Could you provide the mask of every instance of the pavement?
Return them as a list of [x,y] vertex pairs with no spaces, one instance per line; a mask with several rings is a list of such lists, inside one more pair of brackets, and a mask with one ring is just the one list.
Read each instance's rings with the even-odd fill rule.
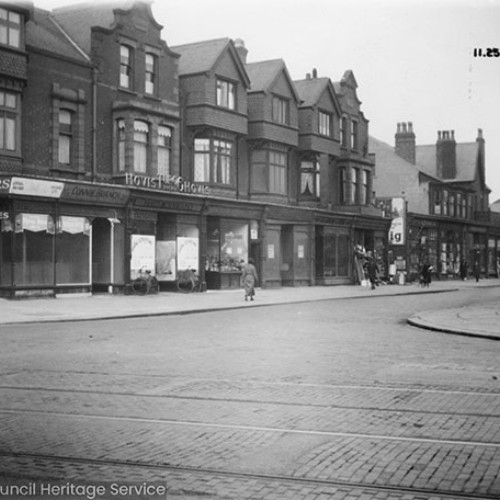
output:
[[[255,302],[244,302],[242,290],[211,290],[204,293],[195,293],[185,294],[173,292],[161,292],[157,295],[139,296],[103,294],[85,295],[69,295],[56,298],[4,299],[0,298],[0,325],[48,322],[95,320],[184,314],[295,303],[401,295],[444,293],[475,287],[500,287],[500,278],[492,278],[478,282],[453,280],[435,281],[427,288],[423,288],[416,284],[394,285],[379,285],[375,291],[363,286],[353,285],[303,287],[288,287],[272,289],[257,289]],[[409,318],[407,323],[418,327],[442,332],[483,337],[500,341],[500,304],[495,303],[483,305],[421,312]]]

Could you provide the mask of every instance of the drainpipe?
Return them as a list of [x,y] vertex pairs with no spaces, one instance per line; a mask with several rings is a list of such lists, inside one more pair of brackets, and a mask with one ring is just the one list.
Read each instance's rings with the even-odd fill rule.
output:
[[97,157],[97,68],[94,67],[92,71],[92,149],[91,172],[91,182],[95,182],[96,180],[97,160],[96,155]]

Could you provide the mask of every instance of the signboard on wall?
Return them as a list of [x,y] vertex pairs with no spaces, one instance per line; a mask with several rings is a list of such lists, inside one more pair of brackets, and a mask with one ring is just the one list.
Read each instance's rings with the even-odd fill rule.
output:
[[389,231],[389,244],[394,245],[404,245],[405,243],[406,210],[406,206],[405,199],[401,197],[397,198],[392,198],[391,203],[391,225]]
[[156,278],[160,281],[172,281],[176,280],[176,241],[157,241],[156,248]]
[[154,235],[141,235],[133,234],[131,237],[131,249],[130,278],[134,279],[138,277],[141,271],[151,271],[151,275],[155,275],[155,261],[156,239]]

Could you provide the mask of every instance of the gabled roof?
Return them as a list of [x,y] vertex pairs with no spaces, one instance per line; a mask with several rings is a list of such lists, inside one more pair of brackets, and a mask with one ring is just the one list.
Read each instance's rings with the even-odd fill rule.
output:
[[438,177],[428,171],[418,164],[414,165],[396,154],[394,148],[390,145],[382,141],[371,136],[369,136],[369,153],[374,153],[376,156],[376,168],[383,166],[383,168],[392,173],[401,173],[403,176],[405,172],[417,172],[422,175],[426,176],[430,180],[442,182]]
[[26,25],[26,42],[28,46],[54,53],[64,57],[72,58],[81,62],[88,62],[89,60],[72,42],[51,16],[49,11],[36,8],[33,10],[32,15]]
[[309,78],[304,80],[294,81],[294,84],[298,93],[301,102],[300,106],[309,107],[316,105],[325,91],[329,91],[337,111],[340,115],[341,111],[341,107],[331,81],[329,78],[324,77],[322,78]]
[[272,60],[257,62],[246,64],[246,69],[251,81],[251,87],[249,92],[267,92],[272,89],[281,72],[284,72],[290,84],[292,91],[297,102],[299,102],[300,98],[293,82],[286,67],[285,63],[281,58]]
[[[456,177],[452,179],[446,179],[445,182],[473,182],[478,174],[477,156],[478,152],[476,142],[472,143],[456,143]],[[437,176],[436,145],[428,145],[416,146],[416,161],[428,174]]]
[[248,86],[250,82],[248,74],[237,53],[236,49],[233,42],[230,38],[221,38],[212,40],[198,42],[172,47],[173,51],[180,55],[179,64],[179,75],[183,76],[208,72],[212,70],[216,67],[218,62],[228,50],[235,55],[234,60],[243,79]]
[[134,3],[133,0],[112,1],[94,2],[89,1],[73,5],[66,6],[54,9],[52,13],[55,20],[78,45],[85,53],[90,54],[91,46],[91,28],[96,27],[111,28],[115,19],[113,9],[121,9],[126,10],[131,8]]
[[490,209],[494,212],[500,213],[500,199],[499,199],[490,205]]

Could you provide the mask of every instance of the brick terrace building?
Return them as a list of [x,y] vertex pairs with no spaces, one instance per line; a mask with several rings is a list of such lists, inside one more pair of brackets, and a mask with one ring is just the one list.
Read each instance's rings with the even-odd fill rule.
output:
[[337,84],[314,73],[298,83],[291,80],[284,60],[247,63],[244,42],[225,38],[170,48],[162,38],[162,28],[153,18],[149,2],[125,1],[119,4],[83,5],[60,8],[48,13],[29,3],[0,2],[0,210],[3,225],[0,235],[0,293],[6,297],[100,291],[118,292],[144,268],[154,271],[163,289],[174,288],[180,270],[195,268],[208,288],[234,288],[239,286],[239,265],[251,257],[256,261],[262,286],[294,286],[353,282],[353,246],[358,243],[384,252],[388,223],[373,205],[374,158],[368,152],[368,125],[356,94],[357,82],[349,70]]
[[[390,239],[388,261],[395,263],[398,270],[406,273],[410,280],[416,278],[423,263],[428,261],[433,267],[438,278],[458,277],[461,262],[466,261],[470,273],[477,265],[483,277],[498,276],[497,262],[500,257],[500,228],[498,220],[490,210],[488,200],[490,191],[485,182],[485,143],[481,129],[474,143],[457,143],[453,131],[439,131],[436,144],[417,146],[412,123],[399,123],[397,129],[394,148],[374,138],[370,138],[370,151],[376,154],[377,172],[374,184],[379,202],[385,209],[387,216],[402,223]],[[391,213],[399,203],[398,214]]]

